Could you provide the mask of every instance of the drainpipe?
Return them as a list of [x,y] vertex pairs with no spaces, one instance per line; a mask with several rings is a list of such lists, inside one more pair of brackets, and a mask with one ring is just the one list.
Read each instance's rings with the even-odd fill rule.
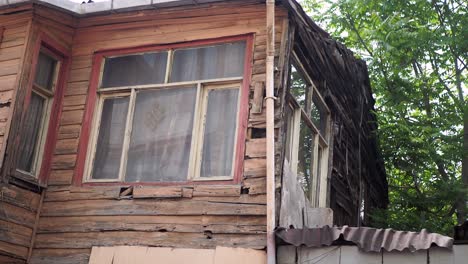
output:
[[266,104],[266,120],[267,168],[267,191],[266,189],[267,197],[267,264],[276,264],[276,250],[274,229],[276,224],[275,201],[275,163],[274,134],[274,75],[275,35],[275,0],[266,0],[266,29],[267,33],[266,82],[266,96],[265,100]]

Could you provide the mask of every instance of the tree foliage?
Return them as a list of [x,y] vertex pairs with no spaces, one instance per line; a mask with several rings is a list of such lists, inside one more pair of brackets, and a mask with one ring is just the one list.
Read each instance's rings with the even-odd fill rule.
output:
[[467,179],[468,175],[462,175],[462,159],[468,155],[463,153],[463,119],[467,106],[468,20],[467,3],[463,0],[305,0],[302,3],[314,20],[327,29],[333,36],[355,52],[356,56],[366,60],[376,100],[376,108],[379,124],[379,138],[388,177],[390,205],[387,211],[373,213],[376,226],[385,226],[405,230],[415,230],[426,228],[434,232],[451,234],[453,225],[466,219],[466,189],[461,178]]

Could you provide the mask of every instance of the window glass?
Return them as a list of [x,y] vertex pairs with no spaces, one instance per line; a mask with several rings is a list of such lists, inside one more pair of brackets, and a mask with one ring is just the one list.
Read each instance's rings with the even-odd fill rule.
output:
[[311,120],[318,129],[323,137],[325,137],[326,133],[326,123],[327,117],[326,110],[317,97],[314,96],[312,102],[310,114]]
[[196,87],[190,87],[186,88],[175,88],[145,91],[138,92],[136,100],[135,111],[133,121],[133,126],[128,157],[126,176],[126,181],[133,182],[176,181],[187,181],[187,177],[191,146],[195,107],[196,96],[197,92]]
[[296,100],[302,108],[306,109],[306,103],[307,99],[309,96],[310,89],[308,84],[304,78],[294,65],[295,64],[291,64],[290,87],[290,92],[291,94]]
[[94,165],[93,175],[93,179],[113,179],[118,178],[124,138],[126,121],[129,102],[129,97],[118,97],[116,98],[112,98],[104,99],[102,110],[101,120],[97,142]]
[[206,122],[204,132],[203,149],[201,169],[201,177],[226,176],[231,176],[236,131],[238,98],[239,90],[237,87],[232,89],[213,89],[208,91],[208,97],[206,118]]
[[48,90],[52,90],[53,86],[55,70],[57,63],[57,61],[53,58],[47,55],[42,52],[40,52],[38,58],[37,66],[36,67],[35,84],[39,85],[39,86]]
[[123,56],[110,58],[106,58],[102,77],[101,88],[152,84],[159,84],[164,82],[166,72],[167,56],[167,52],[159,52],[157,53],[149,53]]
[[285,153],[285,157],[288,162],[289,162],[290,166],[292,166],[291,162],[292,162],[293,142],[293,136],[294,130],[293,132],[294,126],[294,111],[291,107],[291,106],[287,105],[285,108],[286,122],[286,132]]
[[231,43],[208,47],[194,48],[175,50],[170,81],[175,82],[212,79],[232,77],[239,77],[243,75],[246,42],[238,42],[234,43]]
[[305,122],[301,120],[300,127],[299,141],[298,156],[297,172],[299,181],[301,184],[307,197],[310,197],[310,193],[312,190],[312,168],[314,144],[314,135],[312,131],[308,125]]
[[34,173],[34,161],[36,157],[37,153],[37,149],[41,140],[41,129],[43,120],[43,116],[44,110],[46,106],[46,99],[33,92],[32,91],[23,127],[21,131],[21,154],[18,161],[18,169],[30,173]]

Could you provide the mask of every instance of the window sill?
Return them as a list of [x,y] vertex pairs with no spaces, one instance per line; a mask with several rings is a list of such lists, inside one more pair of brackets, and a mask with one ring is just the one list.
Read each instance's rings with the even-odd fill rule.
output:
[[36,192],[40,190],[41,188],[45,188],[48,186],[45,184],[40,182],[37,178],[30,174],[29,173],[18,170],[16,170],[14,174],[11,177],[9,181],[10,181],[14,184],[22,187]]

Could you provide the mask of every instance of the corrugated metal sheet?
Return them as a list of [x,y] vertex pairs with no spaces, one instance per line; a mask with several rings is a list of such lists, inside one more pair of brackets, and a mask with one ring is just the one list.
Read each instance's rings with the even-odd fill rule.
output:
[[317,247],[332,245],[333,242],[341,239],[355,244],[361,249],[367,252],[380,252],[382,248],[387,251],[391,251],[395,250],[402,251],[406,249],[413,252],[417,250],[427,249],[434,245],[445,248],[452,248],[453,240],[452,238],[435,233],[430,233],[424,229],[420,232],[399,231],[391,229],[380,229],[364,227],[350,227],[346,226],[340,227],[331,227],[325,226],[321,228],[299,229],[287,229],[281,228],[276,230],[276,235],[286,243],[296,246]]

